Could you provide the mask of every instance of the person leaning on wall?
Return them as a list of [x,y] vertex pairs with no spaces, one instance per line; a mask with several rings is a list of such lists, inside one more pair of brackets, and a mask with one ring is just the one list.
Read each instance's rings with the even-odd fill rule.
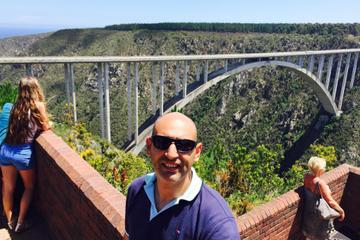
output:
[[341,235],[343,238],[340,239],[348,239],[347,237],[337,232],[334,228],[333,222],[334,218],[326,220],[319,217],[318,211],[315,211],[318,202],[321,197],[326,201],[329,206],[338,212],[338,220],[343,221],[345,217],[345,212],[341,207],[334,199],[332,195],[331,191],[329,187],[324,180],[320,178],[326,171],[326,160],[322,158],[316,157],[311,157],[308,162],[308,166],[310,173],[305,174],[304,178],[305,204],[303,217],[303,221],[302,232],[307,238],[313,240],[334,239],[335,234],[338,238]]
[[[8,222],[8,229],[15,232],[22,232],[30,227],[29,221],[24,221],[32,198],[35,181],[33,146],[34,139],[41,131],[45,131],[50,129],[49,123],[45,107],[44,98],[41,88],[36,78],[27,76],[22,78],[19,83],[17,100],[11,110],[9,123],[6,136],[0,147],[0,163],[2,175],[2,198],[4,211]],[[24,184],[24,191],[21,198],[19,214],[15,217],[13,199],[18,173]]]

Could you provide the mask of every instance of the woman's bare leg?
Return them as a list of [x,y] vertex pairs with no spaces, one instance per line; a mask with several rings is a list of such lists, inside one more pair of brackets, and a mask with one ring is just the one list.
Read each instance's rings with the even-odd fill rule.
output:
[[13,203],[14,193],[16,185],[17,175],[17,170],[15,167],[11,165],[12,166],[1,166],[2,178],[2,194],[3,194],[2,198],[4,210],[8,222],[12,221],[13,213]]
[[19,215],[18,219],[18,223],[22,224],[23,223],[28,209],[32,198],[34,188],[35,180],[35,172],[32,168],[28,170],[20,170],[19,172],[24,184],[24,192],[21,198]]

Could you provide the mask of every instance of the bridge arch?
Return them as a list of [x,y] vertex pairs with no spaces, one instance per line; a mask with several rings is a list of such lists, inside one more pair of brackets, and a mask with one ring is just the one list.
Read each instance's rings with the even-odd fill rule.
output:
[[[191,102],[198,96],[204,92],[211,87],[215,85],[225,79],[246,70],[268,66],[276,66],[283,67],[298,74],[314,91],[324,109],[329,113],[333,115],[339,116],[341,112],[338,108],[330,93],[326,88],[323,83],[321,83],[315,75],[306,69],[299,66],[299,65],[289,62],[274,60],[269,60],[267,61],[261,61],[245,64],[237,67],[213,78],[198,87],[187,94],[186,98],[185,98],[180,101],[178,101],[170,106],[168,106],[164,113],[170,112],[175,106],[178,110],[184,108],[187,104]],[[145,139],[150,133],[152,129],[153,123],[152,121],[139,135],[138,145],[133,142],[129,144],[126,150],[130,151],[136,154],[140,153],[145,146]]]

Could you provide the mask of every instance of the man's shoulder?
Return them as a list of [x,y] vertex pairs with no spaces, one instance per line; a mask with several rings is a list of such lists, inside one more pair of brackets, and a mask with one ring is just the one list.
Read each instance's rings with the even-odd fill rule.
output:
[[227,203],[223,197],[215,190],[203,183],[203,185],[200,192],[202,201],[201,206],[202,210],[208,212],[209,214],[222,216],[225,217],[233,217],[233,215]]
[[216,191],[203,183],[198,199],[200,200],[198,212],[198,226],[201,231],[201,236],[205,239],[234,239],[239,240],[239,233],[235,219],[227,203],[223,197]]
[[135,187],[144,185],[145,181],[145,179],[146,175],[142,175],[144,176],[141,176],[132,181],[132,184],[131,182],[130,187]]
[[132,192],[137,192],[141,189],[145,182],[145,175],[140,177],[139,177],[134,180],[130,185],[128,189],[128,194],[130,194]]

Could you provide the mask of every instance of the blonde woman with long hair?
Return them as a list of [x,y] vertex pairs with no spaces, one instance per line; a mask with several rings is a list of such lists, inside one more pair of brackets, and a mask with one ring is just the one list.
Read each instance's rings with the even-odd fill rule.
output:
[[[2,198],[4,211],[8,222],[9,229],[19,233],[31,226],[24,220],[32,198],[35,181],[33,145],[34,139],[40,132],[50,129],[49,123],[45,107],[44,96],[38,81],[36,78],[27,76],[21,79],[19,84],[17,100],[11,111],[7,134],[2,145],[0,147],[0,163],[2,175]],[[13,199],[18,173],[24,184],[24,191],[21,198],[19,214],[17,219],[13,212]]]

